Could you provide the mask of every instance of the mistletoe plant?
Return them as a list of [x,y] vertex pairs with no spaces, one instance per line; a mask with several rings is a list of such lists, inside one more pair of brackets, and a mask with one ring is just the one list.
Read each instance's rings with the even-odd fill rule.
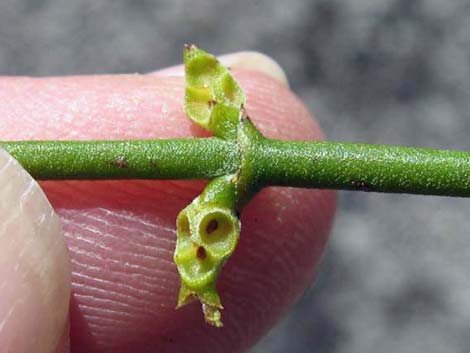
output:
[[251,122],[244,107],[245,99],[244,93],[227,68],[220,64],[215,57],[192,45],[185,47],[186,88],[184,108],[189,118],[215,136],[210,138],[116,141],[40,141],[2,142],[0,145],[12,155],[37,179],[207,179],[211,180],[199,197],[179,213],[177,220],[177,239],[174,257],[181,279],[177,306],[180,307],[198,299],[201,303],[206,321],[214,326],[222,326],[221,315],[222,304],[216,289],[217,278],[224,264],[233,252],[237,244],[241,228],[239,216],[243,208],[260,189],[267,186],[288,186],[456,196],[470,196],[470,153],[405,147],[318,141],[280,141],[264,137]]

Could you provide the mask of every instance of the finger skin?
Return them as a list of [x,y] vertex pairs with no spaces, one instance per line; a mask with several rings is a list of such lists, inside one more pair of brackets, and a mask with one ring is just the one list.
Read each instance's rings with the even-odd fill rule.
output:
[[[172,258],[175,242],[175,217],[203,188],[204,182],[176,181],[83,181],[79,182],[43,182],[42,186],[62,219],[72,261],[71,352],[241,352],[247,349],[272,326],[310,282],[326,241],[335,209],[335,194],[329,191],[271,188],[263,190],[248,206],[242,216],[242,232],[238,248],[223,270],[219,287],[225,309],[223,313],[224,329],[215,329],[204,324],[198,304],[174,311],[180,281]],[[186,118],[182,109],[183,93],[183,78],[130,75],[36,79],[22,78],[0,79],[0,96],[5,97],[0,103],[1,130],[0,139],[110,139],[183,137],[207,135]],[[235,75],[247,94],[247,110],[254,122],[266,136],[287,139],[322,139],[320,130],[304,107],[286,87],[277,81],[253,71],[235,71]]]

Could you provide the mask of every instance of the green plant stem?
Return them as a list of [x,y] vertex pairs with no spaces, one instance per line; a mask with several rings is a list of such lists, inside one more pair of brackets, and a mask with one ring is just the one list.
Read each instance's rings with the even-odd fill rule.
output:
[[[244,168],[251,168],[257,183],[262,186],[272,185],[403,193],[470,197],[470,152],[363,144],[331,142],[321,142],[281,141],[261,138],[250,146]],[[37,179],[210,179],[218,176],[236,173],[240,167],[241,160],[239,147],[235,142],[214,138],[198,139],[146,140],[120,141],[50,141],[0,142],[1,146],[11,154]]]
[[365,191],[455,196],[470,197],[470,153],[468,152],[367,144],[328,142],[291,142],[271,140],[264,140],[259,151],[260,156],[257,168],[263,168],[261,183],[265,185],[283,185],[332,189],[360,190]]
[[113,141],[40,141],[0,142],[0,146],[16,158],[25,169],[35,178],[39,180],[72,179],[211,179],[217,176],[235,173],[239,164],[239,153],[235,142],[213,137],[210,138]]

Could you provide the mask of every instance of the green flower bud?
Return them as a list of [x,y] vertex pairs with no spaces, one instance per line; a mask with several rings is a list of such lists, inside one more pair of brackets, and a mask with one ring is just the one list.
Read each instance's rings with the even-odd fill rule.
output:
[[214,56],[209,54],[193,45],[185,46],[184,55],[184,59],[186,75],[185,111],[189,118],[218,137],[235,139],[237,134],[237,127],[240,115],[240,110],[245,101],[245,96],[241,88],[231,75],[228,69],[221,64]]
[[177,242],[174,257],[181,279],[181,286],[179,294],[177,307],[183,306],[197,299],[201,302],[206,321],[218,327],[222,326],[221,315],[219,309],[223,309],[216,287],[216,282],[219,274],[225,262],[235,249],[238,241],[240,230],[240,222],[234,209],[235,191],[235,185],[232,180],[234,176],[224,176],[215,179],[207,186],[203,193],[179,213],[177,220]]

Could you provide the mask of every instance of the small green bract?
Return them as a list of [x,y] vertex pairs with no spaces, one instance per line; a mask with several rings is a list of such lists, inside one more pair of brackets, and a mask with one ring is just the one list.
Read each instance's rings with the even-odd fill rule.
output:
[[186,78],[185,111],[189,118],[202,127],[208,130],[218,137],[231,139],[235,139],[237,135],[237,128],[240,114],[240,110],[245,101],[245,96],[241,88],[231,75],[228,69],[221,64],[214,56],[209,54],[193,45],[185,46],[184,53],[184,59]]

